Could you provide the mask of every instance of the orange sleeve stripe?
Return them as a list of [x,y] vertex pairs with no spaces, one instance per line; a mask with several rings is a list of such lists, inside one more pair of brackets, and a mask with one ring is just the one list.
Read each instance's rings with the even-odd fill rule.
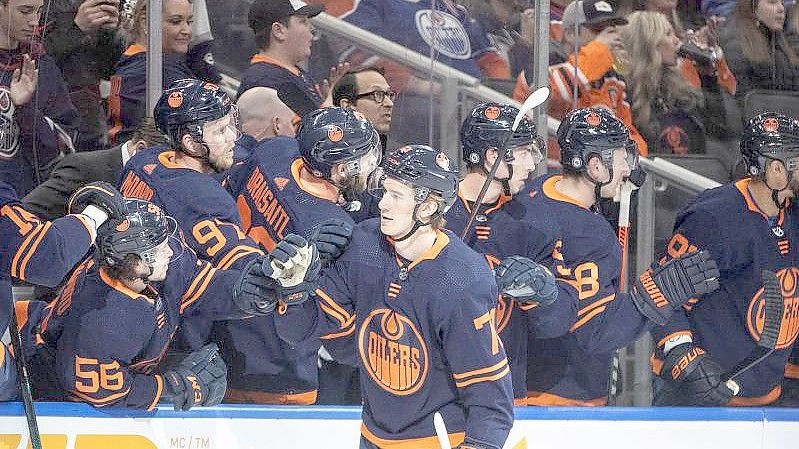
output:
[[19,280],[25,280],[25,273],[28,263],[40,245],[44,237],[49,231],[52,227],[52,223],[48,221],[44,226],[43,230],[39,234],[36,240],[28,251],[26,255],[21,262]]
[[612,294],[589,305],[579,310],[577,315],[580,316],[602,305],[612,301],[615,299],[615,294]]
[[344,328],[347,321],[346,317],[341,316],[339,313],[329,307],[320,301],[319,305],[323,312],[329,315],[335,319],[339,322],[342,329]]
[[578,321],[571,327],[570,332],[573,332],[585,324],[591,319],[605,310],[607,306],[602,306],[595,309],[586,315]]
[[182,303],[180,307],[180,313],[183,313],[186,308],[198,300],[202,295],[205,291],[208,285],[218,270],[212,267],[209,272],[206,276],[201,286],[197,290],[192,297]]
[[680,331],[672,333],[666,336],[659,341],[657,345],[659,347],[663,347],[667,341],[673,338],[675,338],[679,336],[685,336],[692,337],[692,333],[689,329],[684,331]]
[[11,270],[11,276],[17,278],[19,277],[19,271],[18,267],[20,259],[24,257],[27,248],[32,240],[44,229],[44,225],[38,225],[30,232],[18,249],[12,261]]
[[29,318],[29,307],[30,301],[16,301],[14,304],[14,312],[17,317],[17,323],[18,331],[21,331],[27,322]]
[[152,411],[157,405],[158,401],[159,401],[163,391],[163,380],[161,375],[155,375],[155,377],[157,388],[155,396],[153,401],[147,409],[147,411]]
[[494,375],[490,376],[473,378],[462,382],[456,382],[456,387],[460,388],[464,388],[479,382],[487,382],[499,380],[510,372],[509,368],[507,365],[504,370]]
[[335,310],[341,315],[345,318],[344,322],[350,317],[350,313],[348,312],[331,298],[328,294],[321,289],[316,290],[317,295],[330,307]]
[[320,339],[327,340],[331,340],[343,337],[350,335],[354,332],[355,328],[354,324],[353,324],[344,331],[343,332],[328,334],[320,337]]
[[230,250],[217,264],[216,267],[219,269],[226,270],[230,268],[236,261],[248,254],[256,253],[261,254],[263,253],[260,250],[247,245],[239,245]]
[[211,265],[206,262],[201,262],[204,266],[200,272],[194,279],[192,283],[187,291],[183,296],[184,300],[192,296],[196,289],[198,285],[207,273],[209,271],[213,268]]
[[792,379],[799,379],[799,364],[789,363],[787,364],[786,364],[784,377]]
[[504,359],[492,366],[466,372],[462,373],[453,373],[453,378],[457,380],[461,380],[466,378],[488,373],[496,371],[502,368],[508,364],[507,358]]
[[130,391],[130,386],[126,390],[103,398],[96,399],[89,396],[80,392],[73,390],[69,393],[80,399],[100,407],[108,405],[118,399],[128,395]]

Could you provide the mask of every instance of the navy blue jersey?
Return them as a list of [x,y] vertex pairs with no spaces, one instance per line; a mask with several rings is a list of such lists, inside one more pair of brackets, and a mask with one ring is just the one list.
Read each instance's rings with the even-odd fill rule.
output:
[[217,270],[207,262],[198,260],[193,251],[183,247],[179,239],[169,241],[173,251],[181,255],[170,263],[165,281],[153,283],[140,293],[134,292],[121,282],[112,278],[90,258],[76,269],[55,300],[38,311],[42,319],[27,329],[29,338],[38,342],[39,351],[53,353],[50,370],[61,392],[47,392],[50,397],[58,397],[58,393],[65,394],[67,398],[99,407],[154,408],[163,393],[163,380],[157,367],[185,316],[199,313],[209,321],[240,318],[244,315],[229,297],[240,273],[233,270]]
[[641,315],[628,295],[619,291],[619,281],[621,266],[621,248],[616,235],[604,217],[580,205],[578,201],[559,192],[555,187],[563,176],[542,176],[534,180],[528,195],[522,198],[535,213],[528,215],[532,225],[560,238],[552,244],[553,250],[546,264],[554,266],[554,273],[560,285],[558,302],[570,300],[577,306],[576,320],[566,335],[552,339],[530,338],[528,350],[528,405],[601,405],[606,403],[607,385],[613,351],[631,344],[650,327],[649,321]]
[[[241,221],[234,201],[214,176],[177,165],[174,160],[175,152],[152,147],[134,155],[122,169],[120,190],[124,196],[147,200],[160,207],[177,221],[183,237],[190,248],[195,251],[201,259],[209,261],[217,269],[239,269],[262,252],[254,242],[240,229]],[[212,324],[199,317],[195,320],[188,318],[181,332],[180,344],[192,349],[199,349],[207,341]]]
[[[297,86],[298,90],[304,93],[310,103],[321,106],[323,100],[316,89],[316,83],[306,71],[299,67],[288,67],[273,59],[257,53],[251,60],[251,65],[244,71],[237,94],[237,98],[247,90],[254,87],[265,87],[280,90],[281,85],[290,84]],[[302,111],[294,111],[299,113]]]
[[[140,45],[130,45],[114,69],[114,74],[111,78],[111,91],[108,100],[109,144],[120,144],[128,140],[139,123],[147,115],[146,104],[147,71],[146,60],[146,48]],[[164,90],[177,80],[197,77],[186,64],[185,55],[164,54],[163,60],[162,83]]]
[[667,326],[656,328],[653,333],[660,349],[669,338],[682,334],[691,335],[694,342],[703,349],[726,370],[731,369],[754,349],[762,331],[763,295],[761,270],[775,271],[781,282],[785,305],[783,319],[776,349],[768,358],[735,379],[741,389],[730,405],[766,405],[776,400],[780,394],[780,385],[791,351],[799,333],[799,234],[796,206],[793,202],[771,221],[759,209],[749,193],[749,178],[703,192],[678,215],[675,224],[675,232],[666,250],[664,261],[695,249],[708,250],[720,269],[720,289],[697,300],[691,300],[685,307],[685,313],[677,313]]
[[454,446],[466,436],[497,449],[503,446],[513,421],[512,388],[507,358],[496,328],[497,289],[493,274],[483,257],[469,248],[450,231],[437,231],[435,244],[416,261],[406,262],[396,253],[392,244],[379,230],[379,219],[360,222],[355,228],[352,241],[344,254],[322,276],[316,299],[288,309],[285,314],[276,318],[281,337],[294,341],[321,336],[323,341],[348,340],[354,344],[364,402],[362,436],[379,447],[405,443],[411,447],[437,447],[432,415],[437,411],[442,414]]
[[[79,125],[80,117],[76,109],[71,102],[68,90],[60,71],[51,56],[44,54],[38,55],[27,46],[20,44],[20,48],[12,50],[0,50],[0,86],[8,89],[14,69],[21,65],[23,54],[30,54],[36,61],[38,72],[38,79],[35,93],[29,102],[15,108],[13,119],[20,132],[16,146],[0,149],[0,180],[11,184],[19,195],[24,196],[35,187],[38,173],[42,181],[46,179],[56,159],[71,150],[66,142],[74,139]],[[0,108],[7,109],[9,104],[0,104]]]
[[[485,256],[492,268],[499,264],[503,258],[513,255],[521,255],[538,262],[551,262],[550,258],[557,236],[550,235],[551,229],[533,227],[526,218],[530,211],[526,203],[503,196],[493,205],[483,205],[464,240],[467,245]],[[499,296],[497,312],[497,326],[510,362],[516,402],[520,405],[525,403],[527,388],[526,376],[527,364],[528,327],[537,338],[550,338],[564,335],[574,322],[576,313],[575,303],[569,299],[543,307],[525,306]],[[446,215],[447,228],[460,236],[474,206],[460,195]],[[553,266],[546,267],[554,271]]]
[[[329,219],[337,219],[354,224],[348,214],[332,200],[314,195],[300,177],[303,164],[295,138],[275,137],[261,142],[250,150],[249,158],[233,167],[225,183],[230,194],[235,198],[242,220],[242,229],[265,249],[270,250],[290,232],[310,239],[318,225]],[[228,352],[232,352],[230,385],[235,389],[261,391],[265,402],[275,402],[275,395],[283,395],[277,402],[306,404],[315,402],[318,384],[317,361],[318,341],[310,340],[294,346],[286,344],[277,336],[272,317],[255,317],[247,320],[226,323],[225,344]],[[337,192],[330,190],[331,197],[338,197]],[[250,393],[248,397],[258,400],[257,395]]]

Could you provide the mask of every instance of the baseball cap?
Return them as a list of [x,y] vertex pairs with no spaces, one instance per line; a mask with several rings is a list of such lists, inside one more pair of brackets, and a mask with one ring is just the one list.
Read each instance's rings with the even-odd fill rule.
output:
[[316,16],[324,10],[324,5],[309,5],[302,1],[298,0],[255,0],[250,9],[248,16],[248,23],[255,33],[272,26],[272,24],[293,15],[312,17]]
[[565,8],[562,17],[562,26],[565,28],[572,27],[576,24],[583,25],[595,25],[600,24],[609,25],[624,25],[628,23],[626,19],[618,14],[617,9],[611,0],[579,0],[571,3]]

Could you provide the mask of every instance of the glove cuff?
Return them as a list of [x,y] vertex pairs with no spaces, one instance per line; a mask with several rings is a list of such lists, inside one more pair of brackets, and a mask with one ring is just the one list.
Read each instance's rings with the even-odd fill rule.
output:
[[654,281],[648,273],[643,273],[634,287],[631,289],[630,296],[632,300],[639,312],[651,321],[661,326],[666,324],[674,312],[674,308],[660,291]]

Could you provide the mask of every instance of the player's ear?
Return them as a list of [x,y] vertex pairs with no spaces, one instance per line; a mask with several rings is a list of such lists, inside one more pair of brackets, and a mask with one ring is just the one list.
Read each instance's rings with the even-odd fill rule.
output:
[[422,222],[428,222],[430,218],[437,212],[438,208],[438,202],[432,199],[428,198],[420,206],[417,213]]
[[598,181],[606,181],[608,174],[607,169],[602,162],[601,158],[594,154],[590,155],[587,163],[588,173],[590,177]]
[[342,108],[348,108],[346,109],[352,108],[352,103],[349,98],[343,97],[339,102],[338,106]]
[[196,150],[196,146],[197,144],[192,137],[188,134],[184,134],[181,140],[181,144],[183,147],[185,152],[193,156],[200,155]]
[[498,155],[498,151],[494,148],[490,148],[486,150],[484,161],[485,168],[490,171],[491,168],[495,162]]

